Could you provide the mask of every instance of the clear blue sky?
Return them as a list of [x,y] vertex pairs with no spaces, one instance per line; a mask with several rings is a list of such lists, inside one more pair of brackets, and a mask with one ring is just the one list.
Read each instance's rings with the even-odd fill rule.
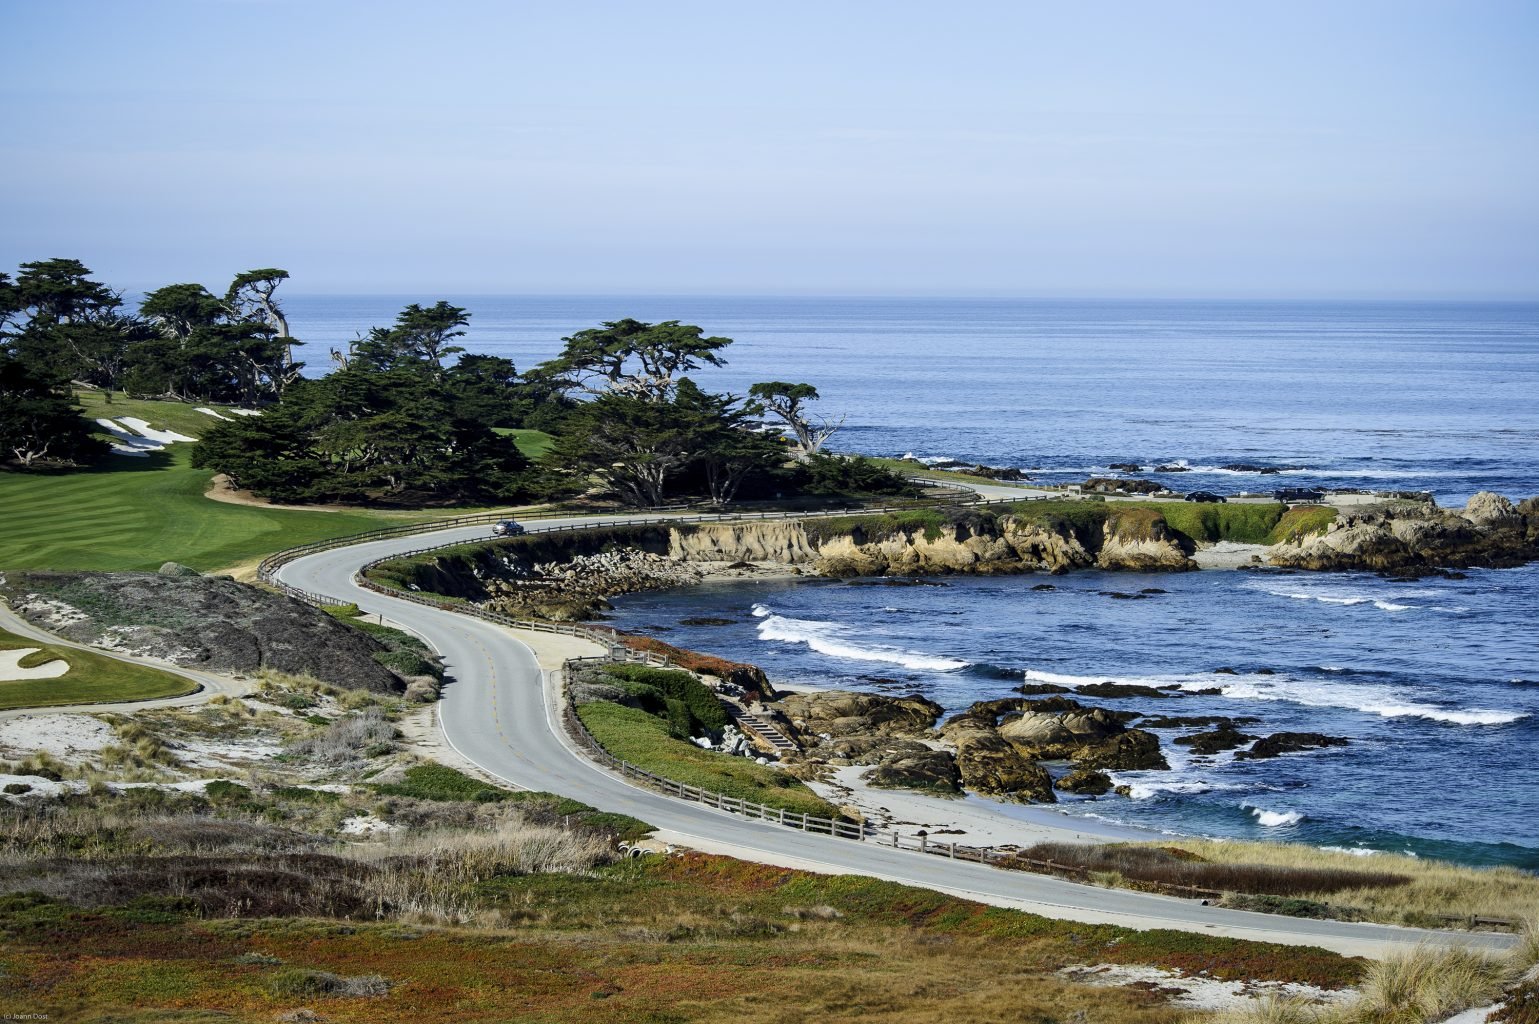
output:
[[300,291],[864,293],[1181,296],[1539,297],[1539,5],[1531,2],[957,2],[491,2],[355,0],[0,0],[0,268],[47,256],[77,256],[116,286],[136,288],[190,279],[219,284],[248,266],[284,266]]

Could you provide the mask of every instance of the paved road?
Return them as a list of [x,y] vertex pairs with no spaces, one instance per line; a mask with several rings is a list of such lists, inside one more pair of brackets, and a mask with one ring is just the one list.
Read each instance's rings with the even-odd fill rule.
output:
[[[1434,932],[1380,926],[1296,919],[1219,909],[1169,897],[1085,886],[1049,877],[1009,871],[795,831],[670,798],[636,786],[601,769],[575,751],[559,725],[550,673],[541,669],[532,645],[550,644],[549,634],[517,632],[485,621],[375,593],[353,583],[354,570],[373,559],[434,543],[490,538],[487,527],[466,527],[433,534],[370,542],[304,557],[285,566],[278,575],[283,583],[354,603],[420,634],[442,653],[450,678],[438,711],[445,740],[465,757],[513,786],[559,793],[608,810],[629,813],[659,827],[665,835],[692,846],[763,862],[827,872],[856,873],[944,891],[997,905],[1021,908],[1056,918],[1148,928],[1172,928],[1249,939],[1320,946],[1351,955],[1377,956],[1390,948],[1428,942],[1504,948],[1514,942],[1509,936]],[[530,523],[537,530],[582,523],[583,519]]]

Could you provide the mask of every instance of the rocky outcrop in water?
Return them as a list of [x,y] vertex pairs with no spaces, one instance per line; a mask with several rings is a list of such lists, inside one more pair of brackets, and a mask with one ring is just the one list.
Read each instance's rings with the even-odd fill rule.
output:
[[1296,538],[1274,546],[1268,555],[1273,566],[1326,571],[1353,570],[1412,571],[1442,567],[1510,567],[1539,559],[1539,498],[1530,498],[1517,505],[1497,494],[1483,491],[1470,498],[1463,510],[1447,510],[1425,503],[1383,505],[1341,514],[1324,532]]

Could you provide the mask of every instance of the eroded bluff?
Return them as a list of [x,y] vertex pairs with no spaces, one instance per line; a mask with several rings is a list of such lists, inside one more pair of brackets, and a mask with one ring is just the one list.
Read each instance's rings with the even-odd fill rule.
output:
[[669,532],[669,555],[680,560],[773,562],[807,567],[819,575],[843,577],[915,574],[1006,574],[1039,571],[1058,573],[1089,567],[1146,571],[1196,569],[1180,539],[1156,509],[1113,509],[1100,526],[1080,528],[1065,520],[961,513],[938,525],[904,527],[860,522],[845,524],[816,521],[706,525]]
[[1531,497],[1516,505],[1503,496],[1482,491],[1470,498],[1463,509],[1441,509],[1429,504],[1377,506],[1357,512],[1343,513],[1322,533],[1291,539],[1272,547],[1269,559],[1272,565],[1311,570],[1413,570],[1440,567],[1510,567],[1539,559],[1539,498]]

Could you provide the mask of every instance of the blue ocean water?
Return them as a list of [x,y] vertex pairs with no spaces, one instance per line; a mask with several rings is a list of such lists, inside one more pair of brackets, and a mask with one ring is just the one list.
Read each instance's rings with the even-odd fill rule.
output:
[[[728,366],[696,375],[703,387],[740,393],[761,380],[807,380],[819,386],[826,414],[847,418],[834,446],[875,455],[943,456],[1028,469],[1045,481],[1079,480],[1111,463],[1188,464],[1197,471],[1159,478],[1182,488],[1269,489],[1277,483],[1431,490],[1443,501],[1462,500],[1483,487],[1511,494],[1539,490],[1539,304],[1146,302],[942,299],[447,296],[473,313],[466,345],[474,351],[508,356],[522,369],[559,353],[561,336],[619,317],[684,320],[733,339]],[[328,353],[371,326],[388,324],[405,303],[439,296],[293,297],[288,306],[295,334],[309,342],[299,353],[317,371],[328,366]],[[1227,464],[1308,467],[1278,477],[1220,471]]]
[[[1133,796],[1065,803],[1065,811],[1178,832],[1264,838],[1539,868],[1539,566],[1398,583],[1369,574],[1198,573],[1170,576],[1080,574],[1052,579],[1054,591],[1032,590],[1043,578],[947,579],[943,587],[858,587],[836,581],[719,586],[619,600],[615,624],[764,666],[776,682],[928,694],[954,712],[1031,679],[1068,683],[1114,680],[1183,685],[1184,697],[1105,702],[1149,714],[1258,716],[1247,732],[1314,731],[1350,738],[1351,746],[1257,762],[1193,758],[1164,731],[1172,771],[1123,774]],[[941,456],[1025,468],[1042,480],[1077,480],[1117,462],[1191,465],[1163,479],[1181,488],[1268,489],[1278,484],[1430,490],[1446,505],[1488,488],[1516,498],[1539,493],[1539,304],[1117,302],[954,299],[447,297],[473,312],[469,349],[509,356],[523,369],[559,352],[561,336],[610,318],[681,319],[734,339],[729,366],[697,375],[703,387],[741,392],[760,379],[808,380],[820,387],[828,413],[848,417],[834,447],[871,454]],[[326,350],[432,296],[292,298],[288,310],[313,366],[324,367]],[[735,619],[729,627],[683,627],[678,620],[706,613]],[[1221,470],[1232,463],[1297,467],[1278,476]],[[1164,590],[1130,602],[1100,592]]]

